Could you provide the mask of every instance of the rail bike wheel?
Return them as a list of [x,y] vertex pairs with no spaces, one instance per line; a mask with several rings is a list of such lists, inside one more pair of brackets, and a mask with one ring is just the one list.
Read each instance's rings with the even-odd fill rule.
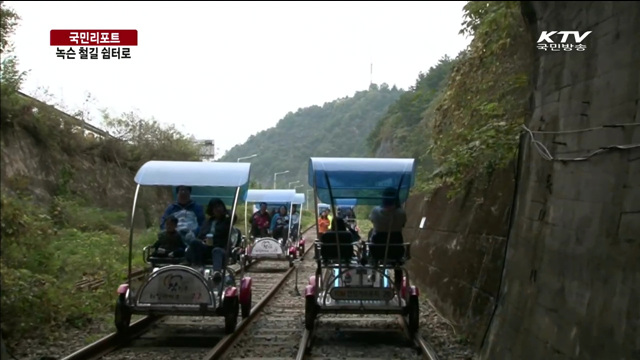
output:
[[317,315],[317,305],[316,300],[314,296],[307,296],[305,300],[305,328],[310,331],[312,331],[314,327],[315,322]]
[[241,304],[241,313],[242,319],[243,319],[247,318],[250,314],[252,306],[252,292],[251,294],[250,292],[248,301],[245,303]]
[[230,334],[234,332],[236,328],[237,324],[237,320],[239,311],[239,300],[237,296],[232,298],[225,298],[224,305],[225,331],[226,334]]
[[419,326],[419,300],[417,295],[411,295],[409,299],[408,305],[408,327],[409,331],[412,335],[418,332]]
[[130,323],[131,319],[131,313],[126,303],[125,294],[120,294],[116,302],[114,323],[118,334],[122,335],[126,334],[129,328]]

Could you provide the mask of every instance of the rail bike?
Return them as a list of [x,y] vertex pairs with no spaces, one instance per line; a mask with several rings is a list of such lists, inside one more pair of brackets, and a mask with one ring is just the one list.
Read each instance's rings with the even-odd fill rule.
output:
[[341,217],[345,220],[346,224],[357,232],[360,232],[359,228],[357,224],[357,220],[355,216],[355,207],[357,203],[357,199],[337,199],[335,200],[337,211],[337,216]]
[[[410,332],[417,333],[419,325],[419,289],[410,284],[410,276],[404,265],[410,258],[410,244],[404,242],[402,231],[373,232],[372,237],[360,242],[354,241],[353,233],[344,229],[332,228],[314,242],[317,268],[315,274],[311,276],[305,289],[305,329],[313,331],[318,316],[325,314],[396,314],[404,316]],[[330,204],[335,220],[337,204],[349,199],[358,205],[375,206],[390,200],[401,209],[415,180],[415,159],[339,158],[312,158],[309,163],[309,183],[314,189],[316,203],[320,201]]]
[[[211,261],[211,251],[203,252],[205,261],[203,266],[193,266],[184,258],[159,258],[153,256],[147,247],[142,251],[145,262],[152,265],[152,270],[139,286],[132,283],[133,233],[136,205],[142,187],[172,187],[177,197],[177,188],[189,188],[190,200],[205,208],[211,199],[218,198],[227,206],[231,207],[230,217],[234,219],[238,200],[243,200],[247,193],[250,179],[250,163],[233,163],[185,161],[149,161],[140,168],[135,176],[136,187],[131,218],[131,228],[129,238],[129,262],[127,283],[120,285],[117,290],[118,296],[115,311],[115,323],[118,335],[122,335],[128,332],[132,314],[158,315],[205,316],[217,316],[224,317],[226,334],[231,333],[235,330],[240,309],[244,318],[248,316],[251,308],[252,281],[250,277],[242,277],[238,282],[233,270],[228,267],[231,256],[224,256],[221,270],[215,273]],[[232,239],[234,234],[239,235],[231,220],[225,254],[232,254]],[[190,237],[186,236],[185,244],[194,239],[193,232]],[[216,273],[222,277],[216,281]],[[179,231],[185,230],[178,225]]]
[[292,207],[296,200],[296,192],[292,189],[250,189],[247,193],[245,203],[245,224],[248,224],[246,211],[248,203],[267,203],[267,208],[275,206],[288,208],[286,230],[274,235],[251,236],[252,244],[248,245],[244,254],[242,264],[246,267],[253,261],[258,260],[281,261],[288,261],[290,267],[293,267],[294,261],[298,255],[298,241],[294,241],[291,237],[290,224],[290,216]]

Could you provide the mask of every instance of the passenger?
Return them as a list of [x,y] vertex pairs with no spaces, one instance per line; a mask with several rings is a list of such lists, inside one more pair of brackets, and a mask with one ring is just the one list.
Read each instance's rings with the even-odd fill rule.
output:
[[232,256],[236,262],[240,260],[239,257],[242,245],[242,234],[239,229],[235,227],[238,218],[237,214],[234,214],[233,221],[233,225],[231,239],[231,249]]
[[327,232],[331,224],[331,223],[328,217],[328,213],[325,209],[321,214],[318,220],[318,239],[320,239],[321,238],[323,234]]
[[251,226],[251,235],[254,237],[264,237],[268,236],[271,220],[271,216],[267,210],[267,203],[263,202],[260,205],[260,209],[253,214],[250,220]]
[[376,207],[371,211],[369,218],[373,225],[374,232],[402,232],[407,220],[406,213],[401,207],[397,194],[396,189],[392,188],[386,188],[383,192],[382,206]]
[[271,230],[270,228],[272,234],[275,239],[282,239],[286,241],[288,235],[289,217],[287,213],[287,209],[286,206],[281,206],[278,213],[272,218],[271,225]]
[[291,222],[291,232],[293,241],[297,240],[298,232],[298,228],[300,219],[300,215],[297,209],[297,205],[293,205],[292,207]]
[[348,219],[356,219],[356,216],[354,210],[350,208],[349,207],[346,211],[345,217],[343,218]]
[[[221,272],[224,263],[231,224],[231,219],[224,203],[220,198],[214,198],[209,201],[206,212],[208,217],[202,226],[197,238],[190,242],[187,254],[191,263],[200,266],[204,265],[206,253],[208,252],[212,253],[213,277],[214,282],[220,282],[221,278]],[[210,237],[212,242],[210,245],[203,241]]]
[[[397,232],[401,233],[407,221],[406,212],[401,207],[396,189],[392,188],[386,188],[383,192],[382,206],[374,208],[370,214],[369,218],[373,224],[373,228],[370,234],[369,241],[375,233],[392,233]],[[402,283],[402,270],[398,269],[394,269],[394,287],[399,289]],[[368,256],[364,255],[361,260],[362,264],[366,264],[368,261]]]
[[153,244],[154,251],[152,255],[154,257],[159,257],[180,258],[184,256],[186,246],[181,235],[177,230],[178,220],[175,216],[171,215],[165,220],[166,229],[159,233],[157,241]]
[[[160,229],[164,231],[165,227],[166,219],[171,215],[175,216],[178,220],[177,230],[185,237],[195,237],[199,232],[205,218],[202,206],[192,201],[190,197],[192,188],[185,186],[178,186],[176,190],[177,194],[177,201],[167,207],[161,220]],[[189,236],[189,231],[192,235]]]
[[347,231],[351,233],[352,237],[351,242],[354,243],[353,248],[355,253],[361,256],[361,247],[358,242],[361,238],[359,234],[354,230],[350,227],[348,225],[344,219],[340,217],[335,217],[331,224],[331,231],[338,231],[342,232]]
[[346,222],[343,218],[339,217],[336,217],[333,222],[331,226],[331,230],[334,231],[347,231],[351,233],[353,238],[353,242],[357,242],[361,239],[360,235],[353,229],[349,226],[348,226]]

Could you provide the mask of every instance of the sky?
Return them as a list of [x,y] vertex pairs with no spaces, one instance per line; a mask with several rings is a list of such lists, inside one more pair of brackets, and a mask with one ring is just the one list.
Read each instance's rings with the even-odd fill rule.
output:
[[[370,83],[395,85],[404,89],[414,85],[419,73],[425,72],[445,54],[454,57],[469,44],[470,39],[458,34],[463,20],[463,2],[210,2],[107,2],[54,2],[6,1],[6,5],[16,11],[21,18],[12,39],[20,69],[29,72],[21,91],[52,104],[62,104],[70,111],[83,110],[89,113],[89,123],[100,127],[100,109],[105,108],[113,115],[133,111],[146,118],[154,118],[164,124],[174,124],[178,129],[199,139],[214,139],[218,157],[253,134],[272,127],[289,112],[335,100],[367,89]],[[138,46],[131,49],[131,59],[66,60],[56,57],[56,47],[48,44],[51,29],[138,29]]]

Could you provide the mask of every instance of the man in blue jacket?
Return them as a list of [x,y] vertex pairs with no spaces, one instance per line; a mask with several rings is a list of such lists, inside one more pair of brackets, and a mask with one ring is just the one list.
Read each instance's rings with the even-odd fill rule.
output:
[[178,186],[176,190],[177,194],[177,202],[169,205],[165,211],[162,217],[160,226],[161,230],[165,230],[165,223],[168,217],[172,215],[178,219],[178,224],[177,229],[180,233],[191,232],[195,238],[199,233],[200,227],[205,219],[203,207],[192,201],[190,197],[191,193],[191,187],[185,186]]

